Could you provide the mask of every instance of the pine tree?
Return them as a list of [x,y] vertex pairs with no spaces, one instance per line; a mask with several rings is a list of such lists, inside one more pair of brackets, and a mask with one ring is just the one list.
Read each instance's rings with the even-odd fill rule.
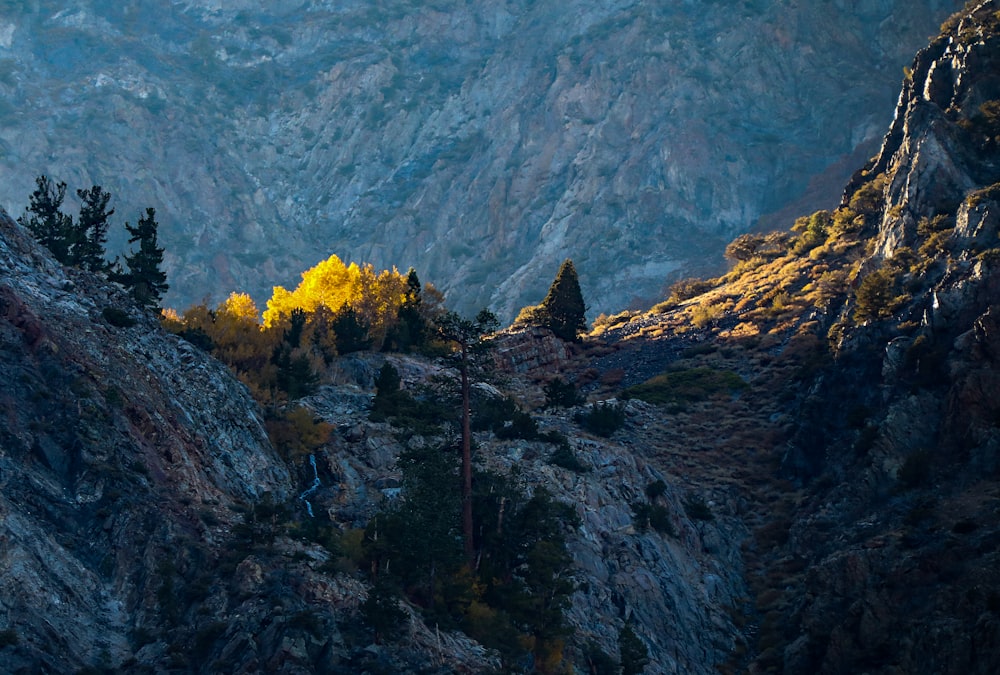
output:
[[88,190],[77,189],[77,195],[82,201],[78,222],[74,228],[69,250],[69,263],[94,272],[108,272],[112,267],[105,259],[105,247],[110,216],[114,214],[114,209],[107,209],[111,196],[98,185],[94,185]]
[[166,274],[160,269],[163,259],[164,250],[157,245],[157,231],[158,225],[155,219],[155,209],[147,207],[145,216],[141,217],[135,227],[126,222],[125,227],[130,236],[129,243],[139,243],[139,250],[125,257],[128,270],[123,280],[138,303],[143,306],[153,308],[157,307],[162,297],[169,287],[166,281]]
[[422,312],[422,287],[415,270],[411,267],[408,271],[406,278],[406,287],[403,300],[397,312],[397,324],[390,330],[382,350],[391,351],[409,352],[412,348],[423,344],[427,336],[428,326]]
[[454,351],[460,376],[461,398],[461,447],[462,461],[461,470],[462,492],[462,530],[465,556],[470,569],[474,567],[475,554],[472,506],[471,419],[471,388],[470,373],[475,365],[477,355],[481,355],[488,347],[488,343],[483,339],[485,335],[496,330],[499,323],[495,315],[487,309],[482,309],[474,320],[465,319],[456,313],[449,312],[437,319],[438,334],[441,339],[454,345]]
[[575,268],[571,260],[567,258],[562,264],[545,298],[540,306],[543,325],[551,330],[560,338],[570,341],[576,341],[580,333],[586,330],[586,308]]
[[622,675],[637,675],[643,672],[650,661],[647,647],[633,630],[630,623],[626,623],[619,633],[619,646]]
[[370,336],[369,324],[363,319],[353,307],[345,303],[335,314],[331,325],[336,337],[337,350],[340,355],[369,349],[372,345],[373,341]]
[[65,198],[66,184],[62,182],[55,184],[45,175],[41,175],[36,178],[36,189],[30,197],[29,205],[18,221],[23,226],[27,228],[40,243],[47,247],[56,259],[63,264],[69,264],[70,258],[69,254],[73,231],[73,223],[71,217],[61,213],[60,209]]

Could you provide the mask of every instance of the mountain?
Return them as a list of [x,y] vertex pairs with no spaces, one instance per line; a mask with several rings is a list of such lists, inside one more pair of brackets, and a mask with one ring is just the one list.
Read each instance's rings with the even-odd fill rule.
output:
[[[412,390],[449,372],[423,358],[374,354],[341,357],[323,374],[326,385],[294,406],[329,424],[334,434],[310,457],[273,447],[275,411],[263,411],[231,372],[187,341],[166,332],[119,288],[90,273],[59,265],[7,216],[0,217],[0,400],[4,409],[0,429],[0,660],[6,672],[373,672],[481,672],[499,667],[500,657],[446,623],[408,607],[402,644],[374,645],[363,605],[373,592],[361,567],[379,540],[377,518],[408,481],[401,456],[437,442],[370,419],[374,371],[380,363],[394,363]],[[556,662],[585,662],[589,653],[613,654],[626,620],[647,640],[657,671],[713,672],[712,664],[725,661],[738,633],[728,612],[743,585],[738,567],[720,561],[738,558],[739,521],[722,513],[714,520],[685,513],[685,503],[701,496],[672,481],[632,450],[632,440],[605,441],[580,431],[566,411],[537,415],[549,433],[565,434],[577,469],[565,469],[550,461],[551,441],[477,433],[477,469],[552,496],[579,520],[567,541],[574,593],[562,614],[573,642],[554,651]],[[655,502],[669,512],[671,536],[634,527],[633,506],[659,481]],[[499,503],[499,518],[515,523],[517,497]],[[655,408],[635,401],[628,415],[655,418]]]
[[6,171],[0,202],[16,217],[26,205],[34,176],[45,172],[77,189],[99,184],[116,196],[117,218],[135,221],[148,205],[158,209],[172,290],[167,302],[178,307],[245,289],[261,304],[274,285],[295,286],[294,274],[335,253],[346,260],[416,269],[447,292],[454,306],[468,313],[488,304],[506,319],[538,300],[565,257],[577,262],[592,316],[658,297],[669,280],[720,269],[725,242],[761,222],[788,227],[777,213],[794,201],[800,213],[833,206],[849,171],[875,151],[905,64],[958,1],[798,3],[758,0],[738,3],[678,2],[656,7],[633,0],[553,2],[349,2],[175,2],[63,3],[4,3],[0,15],[0,158]]
[[[595,365],[602,369],[626,366],[625,385],[666,368],[676,384],[693,366],[735,369],[750,385],[739,401],[674,416],[673,444],[657,445],[662,460],[747,496],[745,517],[753,532],[742,547],[754,605],[747,615],[757,634],[755,650],[745,663],[751,672],[990,673],[1000,668],[1000,563],[998,503],[997,359],[998,227],[1000,39],[997,2],[973,2],[946,23],[943,34],[917,55],[902,92],[894,121],[878,154],[851,179],[839,208],[799,219],[794,238],[759,236],[731,249],[736,264],[729,273],[687,294],[679,292],[649,313],[615,316],[603,333],[620,347]],[[638,395],[670,395],[655,379],[636,389]]]
[[[997,301],[1000,281],[1000,1],[970,2],[913,61],[881,149],[849,180],[840,206],[800,217],[791,232],[745,235],[726,247],[732,266],[723,276],[675,285],[655,307],[606,316],[578,341],[565,342],[538,326],[511,328],[492,335],[493,376],[475,379],[472,389],[476,560],[469,564],[448,562],[459,541],[458,423],[455,355],[433,340],[421,354],[357,352],[311,361],[313,392],[295,400],[259,397],[202,349],[228,359],[221,337],[235,332],[224,311],[174,320],[182,339],[130,304],[122,289],[91,273],[60,267],[10,218],[0,218],[0,633],[0,661],[10,672],[561,672],[618,672],[618,664],[647,673],[994,673],[1000,670],[1000,457]],[[289,345],[306,334],[290,320],[278,338]],[[282,350],[266,343],[263,370],[281,362]],[[248,338],[237,356],[249,362],[260,347]]]

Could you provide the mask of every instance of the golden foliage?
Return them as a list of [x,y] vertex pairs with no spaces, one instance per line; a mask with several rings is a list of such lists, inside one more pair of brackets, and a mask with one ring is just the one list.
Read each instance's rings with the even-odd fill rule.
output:
[[316,420],[308,409],[299,406],[279,416],[267,420],[266,427],[273,446],[286,457],[292,460],[313,453],[318,448],[327,443],[333,430],[332,425]]
[[388,332],[398,321],[398,312],[407,295],[407,278],[395,269],[377,272],[371,264],[360,266],[354,262],[347,266],[336,254],[302,273],[302,280],[292,292],[281,286],[275,286],[262,317],[265,328],[285,326],[294,309],[300,309],[309,316],[314,315],[323,307],[333,314],[346,307],[352,309],[369,328],[369,334],[375,345],[380,345]]

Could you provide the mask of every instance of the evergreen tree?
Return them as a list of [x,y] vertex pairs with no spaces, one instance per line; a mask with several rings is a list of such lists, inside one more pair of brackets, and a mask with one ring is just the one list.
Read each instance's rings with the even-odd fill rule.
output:
[[36,178],[36,188],[30,197],[28,206],[18,222],[29,230],[38,241],[49,249],[58,262],[69,265],[70,258],[69,254],[73,233],[73,223],[71,217],[61,213],[60,209],[65,198],[66,184],[62,182],[55,184],[45,175],[41,175]]
[[370,336],[370,326],[358,313],[352,306],[344,303],[336,313],[331,325],[336,337],[336,345],[338,353],[343,354],[369,349],[372,345],[373,341]]
[[620,632],[618,641],[622,671],[622,675],[637,675],[643,672],[649,663],[648,650],[646,646],[633,630],[630,623],[626,623]]
[[94,185],[88,190],[77,189],[77,195],[82,201],[78,222],[74,228],[69,250],[69,263],[94,272],[107,272],[112,268],[105,258],[105,247],[110,216],[114,214],[114,209],[107,209],[111,196],[98,185]]
[[129,243],[139,243],[139,250],[125,257],[128,270],[123,279],[133,296],[140,305],[146,307],[156,307],[169,287],[166,281],[166,274],[160,269],[163,259],[164,249],[158,247],[157,236],[158,225],[155,219],[155,209],[147,207],[145,216],[141,217],[135,227],[126,222],[125,227],[130,236]]
[[542,324],[562,339],[576,342],[580,333],[586,330],[586,306],[583,298],[575,268],[571,260],[567,258],[562,264],[545,298],[540,306]]
[[427,336],[427,323],[422,312],[422,287],[415,270],[411,267],[407,274],[404,298],[398,310],[397,315],[398,322],[388,333],[383,350],[392,351],[409,352],[411,348],[423,344]]
[[472,508],[471,420],[470,391],[470,372],[475,364],[476,356],[482,353],[488,346],[483,339],[486,334],[496,330],[499,322],[494,314],[488,310],[482,309],[474,320],[466,319],[451,311],[437,319],[438,334],[440,338],[454,345],[457,366],[460,374],[461,398],[461,445],[462,463],[461,468],[462,490],[462,529],[465,555],[469,567],[473,569],[475,560],[474,531]]

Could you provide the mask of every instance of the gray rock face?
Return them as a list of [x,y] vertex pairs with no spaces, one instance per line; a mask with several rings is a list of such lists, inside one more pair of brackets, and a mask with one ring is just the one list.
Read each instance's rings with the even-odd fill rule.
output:
[[[628,403],[629,427],[617,440],[601,439],[584,433],[570,421],[572,410],[536,416],[541,427],[566,433],[578,459],[591,468],[587,473],[576,473],[547,462],[553,446],[535,441],[499,440],[490,432],[476,434],[475,465],[480,468],[510,476],[513,470],[528,489],[545,488],[556,500],[573,506],[582,525],[568,537],[568,548],[573,560],[572,574],[578,586],[566,615],[575,648],[592,642],[608,654],[617,655],[618,632],[628,620],[648,648],[651,661],[647,673],[713,673],[746,638],[733,622],[732,611],[746,595],[739,550],[747,532],[728,504],[718,504],[713,520],[694,520],[686,513],[684,502],[696,495],[687,488],[684,477],[667,475],[656,470],[655,462],[638,451],[643,425],[661,416],[654,406],[635,401]],[[367,421],[367,413],[348,404],[357,396],[352,386],[326,387],[305,402],[328,422],[339,424],[342,433],[320,454],[324,472],[336,477],[321,498],[330,518],[347,526],[362,526],[386,500],[398,499],[400,473],[395,460],[404,448],[398,439],[398,429]],[[664,492],[654,500],[669,512],[674,535],[636,528],[631,505],[647,501],[646,486],[658,480],[664,481]],[[408,443],[429,443],[432,439],[413,438]],[[406,359],[396,362],[403,369]]]
[[295,285],[298,272],[329,255],[404,269],[410,265],[449,293],[451,304],[464,311],[489,304],[505,318],[540,299],[563,258],[574,258],[593,315],[656,296],[677,276],[716,270],[726,241],[810,190],[795,215],[832,204],[846,176],[835,165],[858,151],[865,157],[886,124],[902,67],[946,15],[962,4],[956,0],[841,3],[672,3],[659,8],[632,0],[552,2],[360,2],[221,3],[204,1],[152,5],[134,1],[79,4],[68,10],[48,0],[6,12],[0,21],[0,160],[8,172],[0,200],[16,216],[27,202],[35,173],[49,173],[77,188],[99,183],[117,196],[118,217],[134,221],[146,205],[158,208],[174,306],[247,289],[261,304],[275,284]]
[[[282,499],[291,489],[290,477],[268,442],[255,401],[221,364],[158,329],[155,319],[132,309],[124,293],[85,273],[60,268],[44,256],[27,234],[0,212],[0,486],[0,622],[17,643],[3,651],[4,670],[71,672],[87,667],[118,667],[134,656],[136,631],[158,627],[157,587],[165,551],[175,549],[169,560],[185,558],[184,541],[192,536],[209,543],[227,538],[229,525],[238,520],[235,505],[258,500],[265,492]],[[135,326],[111,325],[107,308],[122,308]]]

